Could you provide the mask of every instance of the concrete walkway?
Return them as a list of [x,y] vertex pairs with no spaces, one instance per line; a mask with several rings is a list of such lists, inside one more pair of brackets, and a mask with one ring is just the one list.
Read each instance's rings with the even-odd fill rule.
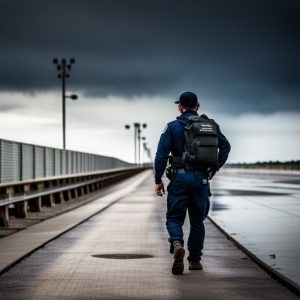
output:
[[[208,220],[206,224],[207,232],[203,261],[204,271],[188,271],[186,266],[184,275],[176,276],[171,274],[172,255],[168,253],[169,246],[166,241],[168,236],[165,227],[165,218],[166,204],[164,198],[155,197],[153,193],[153,181],[150,171],[145,176],[139,175],[135,189],[128,189],[123,194],[119,186],[120,201],[116,202],[108,208],[47,244],[2,275],[0,279],[0,289],[1,299],[268,299],[299,299],[275,281],[248,258],[228,240]],[[14,247],[18,248],[17,241]],[[95,201],[101,202],[101,198]],[[85,211],[83,206],[80,210]]]

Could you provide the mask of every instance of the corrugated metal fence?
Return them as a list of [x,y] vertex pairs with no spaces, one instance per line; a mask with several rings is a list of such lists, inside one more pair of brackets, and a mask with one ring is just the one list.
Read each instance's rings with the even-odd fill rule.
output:
[[14,182],[48,177],[91,172],[99,170],[123,167],[128,167],[133,165],[118,159],[111,157],[104,156],[72,151],[39,146],[0,139],[0,183]]

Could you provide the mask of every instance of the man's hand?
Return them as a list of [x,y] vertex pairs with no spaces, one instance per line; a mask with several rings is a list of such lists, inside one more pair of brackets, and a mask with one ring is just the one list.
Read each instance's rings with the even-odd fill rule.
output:
[[164,184],[162,183],[158,184],[156,184],[155,187],[155,191],[156,195],[160,196],[164,196],[162,195],[165,194]]
[[209,170],[208,177],[209,180],[211,180],[214,176],[216,174],[216,170]]

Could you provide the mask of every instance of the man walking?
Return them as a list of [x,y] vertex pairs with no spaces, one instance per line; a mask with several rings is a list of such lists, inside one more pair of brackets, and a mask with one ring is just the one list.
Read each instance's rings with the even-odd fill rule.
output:
[[168,186],[166,225],[169,235],[169,241],[171,244],[170,252],[174,252],[174,260],[172,268],[172,273],[176,275],[183,273],[184,267],[184,258],[185,252],[182,227],[188,210],[190,222],[190,231],[187,246],[189,253],[188,259],[190,270],[202,270],[201,258],[205,234],[205,230],[203,222],[208,213],[209,205],[209,181],[215,174],[225,163],[228,157],[230,150],[230,145],[217,124],[205,115],[199,116],[197,112],[200,105],[196,95],[191,92],[183,92],[176,103],[181,114],[176,120],[167,124],[160,138],[155,160],[155,190],[157,195],[162,196],[165,192],[164,185],[161,179],[166,168],[168,160],[172,164],[167,170],[167,176],[171,180]]

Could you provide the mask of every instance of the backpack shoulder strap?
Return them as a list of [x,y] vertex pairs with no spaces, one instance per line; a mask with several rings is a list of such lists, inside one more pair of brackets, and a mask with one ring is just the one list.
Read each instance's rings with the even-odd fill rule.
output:
[[[188,118],[188,122],[184,127],[185,147],[184,145],[185,151],[186,151],[192,147],[192,142],[190,138],[190,130],[192,126],[193,122],[192,119],[194,116],[193,116],[192,116]],[[199,116],[195,116],[196,118],[197,117]]]

